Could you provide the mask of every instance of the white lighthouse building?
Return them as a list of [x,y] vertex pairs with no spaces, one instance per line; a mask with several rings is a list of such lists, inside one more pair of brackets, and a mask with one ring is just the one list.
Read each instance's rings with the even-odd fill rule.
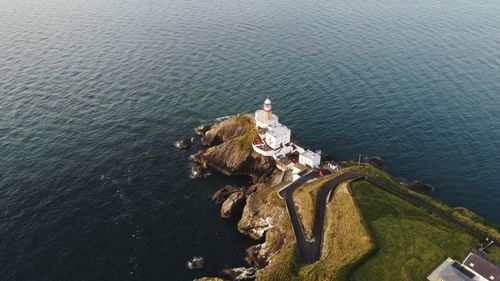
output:
[[290,143],[291,134],[291,130],[285,126],[279,123],[274,125],[269,126],[267,131],[265,134],[265,141],[269,147],[274,148],[272,149],[277,149],[289,143]]
[[279,123],[278,118],[277,116],[272,113],[272,109],[271,100],[267,98],[264,103],[262,109],[255,112],[255,119],[257,128],[266,129],[268,129],[270,125],[271,126],[275,125]]
[[284,148],[290,143],[291,135],[291,130],[279,122],[278,116],[272,113],[272,108],[271,101],[268,97],[264,102],[263,107],[255,112],[255,121],[261,140],[254,143],[254,150],[264,155],[269,156],[277,157],[277,155],[284,155],[292,148]]

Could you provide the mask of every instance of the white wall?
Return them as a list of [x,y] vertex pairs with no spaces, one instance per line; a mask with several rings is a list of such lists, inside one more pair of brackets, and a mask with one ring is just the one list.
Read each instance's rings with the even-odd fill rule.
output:
[[316,166],[320,164],[321,159],[320,155],[314,153],[312,154],[307,153],[305,154],[300,154],[299,157],[299,163],[312,167]]
[[270,133],[271,132],[266,133],[266,142],[271,148],[276,149],[280,147],[280,145],[289,143],[290,141],[290,130],[285,130],[284,132],[280,134],[276,134]]

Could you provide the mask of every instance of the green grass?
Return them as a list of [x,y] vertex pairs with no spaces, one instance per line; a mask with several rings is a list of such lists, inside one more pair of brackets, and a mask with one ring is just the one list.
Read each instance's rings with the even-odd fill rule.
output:
[[241,126],[245,128],[247,132],[244,136],[238,138],[237,142],[240,149],[243,149],[252,151],[252,144],[254,140],[258,138],[258,133],[254,123],[253,122],[250,115],[245,114],[241,114],[235,117],[234,117],[236,122]]
[[[294,241],[284,248],[274,264],[274,268],[257,280],[334,280],[338,281],[395,280],[424,280],[440,264],[448,257],[461,261],[471,250],[480,246],[482,239],[460,227],[436,216],[391,193],[385,191],[361,178],[351,181],[350,188],[355,200],[355,206],[345,206],[336,202],[331,206],[347,209],[355,208],[360,210],[363,223],[369,231],[370,236],[375,245],[363,253],[359,253],[356,259],[349,259],[349,263],[337,264],[335,258],[327,257],[312,265],[306,265],[301,262]],[[337,173],[329,178],[351,171],[362,171],[376,176],[388,185],[402,190],[454,216],[464,222],[484,231],[489,231],[493,234],[497,233],[498,226],[491,226],[487,221],[468,210],[463,208],[453,208],[442,202],[409,189],[386,172],[368,165],[346,165]],[[298,188],[294,194],[295,204],[300,203],[306,212],[299,212],[301,223],[311,227],[313,223],[314,205],[318,190],[318,181]],[[348,236],[338,227],[350,223],[342,220],[351,217],[338,209],[329,211],[335,218],[339,218],[337,225],[333,224],[333,232],[327,230],[327,235],[333,235],[334,246],[338,245],[337,237],[347,237],[354,242],[360,239],[360,231],[350,231]],[[490,259],[500,262],[500,247],[493,246],[488,249]],[[329,246],[330,250],[341,253],[338,249]],[[324,220],[329,221],[328,216]],[[335,252],[329,253],[334,256]]]
[[479,245],[480,241],[459,227],[448,223],[405,201],[374,186],[366,181],[355,181],[351,186],[354,196],[365,220],[374,237],[378,250],[363,263],[353,270],[349,279],[362,281],[367,280],[425,280],[427,275],[447,257],[462,260],[470,250]]
[[488,257],[493,260],[497,263],[500,263],[500,247],[497,243],[497,245],[490,246],[486,251],[488,253]]
[[404,185],[399,182],[393,177],[385,171],[376,168],[370,165],[363,163],[358,167],[358,164],[353,162],[342,163],[344,168],[340,172],[351,171],[359,171],[368,173],[376,176],[382,179],[393,187],[402,189],[421,200],[451,215],[458,220],[473,227],[488,236],[500,241],[500,226],[489,223],[484,218],[467,209],[460,207],[453,208],[442,201],[436,199],[409,189]]

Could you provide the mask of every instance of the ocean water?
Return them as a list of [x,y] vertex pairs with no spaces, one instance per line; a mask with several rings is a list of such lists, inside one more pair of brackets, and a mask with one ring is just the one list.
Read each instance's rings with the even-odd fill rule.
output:
[[[420,179],[436,187],[434,196],[452,205],[468,207],[492,221],[500,224],[500,172],[500,3],[495,0],[468,1],[422,0],[313,0],[309,1],[131,0],[0,0],[0,280],[191,280],[196,277],[214,275],[223,268],[243,265],[244,248],[253,242],[236,232],[236,222],[219,219],[218,208],[208,200],[213,190],[236,180],[214,175],[205,180],[190,179],[189,154],[178,150],[172,144],[181,137],[192,135],[194,127],[218,117],[257,109],[268,95],[272,99],[275,113],[305,144],[333,155],[338,160],[357,159],[358,155],[381,155],[391,172],[408,180]],[[204,269],[196,273],[185,269],[185,260],[198,254],[208,260]]]

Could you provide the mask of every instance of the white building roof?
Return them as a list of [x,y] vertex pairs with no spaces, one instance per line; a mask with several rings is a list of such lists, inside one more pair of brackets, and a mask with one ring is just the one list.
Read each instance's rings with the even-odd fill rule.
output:
[[268,128],[267,134],[268,134],[275,137],[278,136],[282,135],[287,134],[290,132],[290,129],[280,123],[276,123],[278,124],[273,125]]
[[305,158],[313,160],[321,157],[320,155],[309,150],[307,150],[301,154],[300,155]]
[[476,280],[475,275],[466,269],[464,269],[462,265],[456,261],[448,257],[443,263],[430,274],[427,278],[427,280],[432,281],[472,281]]

